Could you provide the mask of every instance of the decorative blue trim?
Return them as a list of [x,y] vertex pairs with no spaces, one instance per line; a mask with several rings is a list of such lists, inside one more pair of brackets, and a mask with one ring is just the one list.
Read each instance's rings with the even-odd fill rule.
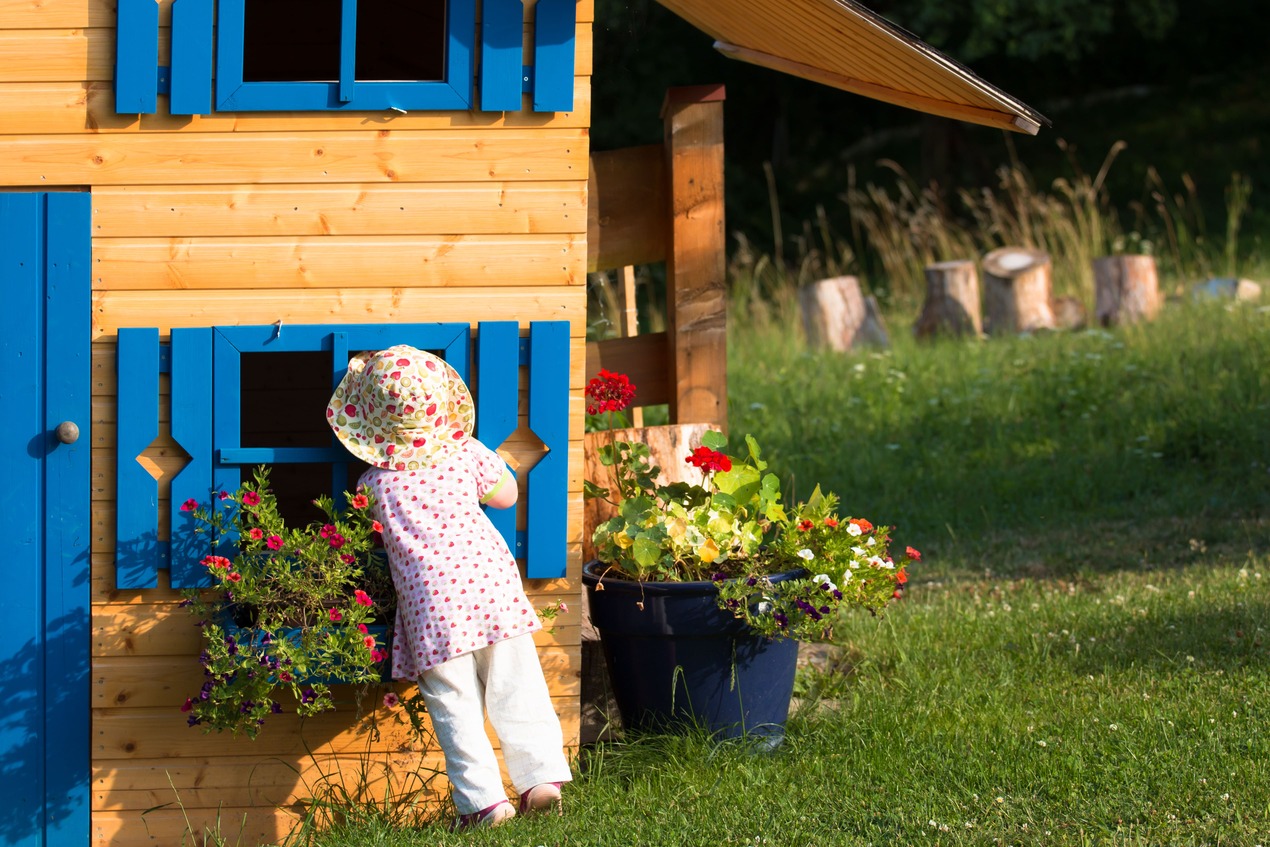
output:
[[116,587],[123,589],[157,588],[157,570],[160,565],[157,531],[158,499],[158,482],[137,460],[159,434],[159,334],[157,328],[120,328],[118,332],[116,355],[116,415],[117,437],[116,464]]
[[482,11],[481,37],[480,108],[485,111],[518,111],[522,108],[523,28],[524,6],[521,0],[484,0]]
[[547,452],[529,472],[527,483],[527,578],[557,578],[565,576],[567,547],[567,506],[569,375],[569,327],[566,321],[543,321],[530,323],[529,416],[529,425],[547,447]]
[[201,115],[212,111],[212,46],[214,26],[214,13],[212,0],[174,0],[172,7],[171,77],[169,110],[172,115]]
[[535,9],[534,46],[534,86],[533,111],[571,111],[573,107],[576,27],[576,0],[537,0]]
[[156,112],[158,81],[158,4],[153,0],[118,0],[116,26],[115,109],[118,114],[151,114]]
[[[0,604],[7,635],[0,655],[7,691],[4,722],[0,722],[0,796],[4,796],[5,844],[87,844],[90,839],[90,657],[91,635],[89,556],[92,538],[90,454],[92,449],[90,256],[91,216],[88,193],[53,194],[16,192],[0,195],[0,267],[7,321],[0,347],[0,393],[9,414],[0,437],[0,464],[6,475],[0,491],[0,510],[14,517],[6,531],[2,565],[5,587]],[[55,429],[65,420],[80,427],[80,438],[69,445],[59,442]]]
[[212,332],[210,328],[173,328],[171,332],[170,427],[172,438],[189,457],[190,462],[173,477],[170,489],[170,535],[169,564],[172,589],[211,585],[205,570],[196,564],[202,553],[194,546],[201,542],[193,533],[193,518],[180,507],[190,499],[205,505],[210,505],[212,482],[213,414],[212,383]]
[[[421,110],[463,110],[471,107],[474,81],[475,0],[449,0],[447,17],[446,79],[438,81],[399,82],[357,82],[355,86],[343,78],[336,82],[247,82],[243,80],[243,43],[245,28],[245,0],[220,0],[217,25],[216,108],[223,111],[289,110],[295,111],[416,109]],[[351,6],[355,15],[355,0],[344,0],[345,17]],[[341,74],[350,73],[341,50]],[[352,99],[342,99],[347,93]]]
[[354,98],[356,83],[357,0],[341,0],[341,22],[339,60],[340,76],[338,84],[338,101],[343,104],[351,102]]
[[[490,449],[497,449],[516,429],[519,404],[519,325],[513,321],[500,322],[483,322],[479,324],[476,342],[476,361],[474,393],[476,409],[475,436]],[[487,509],[486,514],[517,557],[524,556],[523,540],[518,540],[516,529],[516,509]]]

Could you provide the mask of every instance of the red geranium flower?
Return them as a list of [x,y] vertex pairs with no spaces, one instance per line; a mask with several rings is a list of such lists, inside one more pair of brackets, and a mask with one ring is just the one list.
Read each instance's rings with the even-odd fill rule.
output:
[[601,368],[598,376],[589,381],[585,392],[590,401],[586,409],[588,414],[596,415],[605,412],[618,412],[628,407],[633,399],[636,388],[625,374],[611,372]]
[[688,463],[704,471],[710,472],[715,471],[730,471],[732,466],[730,458],[725,454],[711,449],[703,445],[696,448],[686,459]]

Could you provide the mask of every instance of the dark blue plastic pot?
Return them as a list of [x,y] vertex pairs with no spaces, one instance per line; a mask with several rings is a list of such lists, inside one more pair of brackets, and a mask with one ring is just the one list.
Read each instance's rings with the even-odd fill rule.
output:
[[[698,725],[723,738],[750,737],[767,746],[777,746],[783,737],[794,680],[799,643],[792,639],[773,639],[754,635],[743,622],[717,608],[717,588],[710,582],[641,582],[605,575],[605,564],[590,561],[583,569],[592,622],[600,635],[614,697],[624,726],[633,730],[666,729],[678,724]],[[800,569],[771,577],[775,583],[804,573]]]

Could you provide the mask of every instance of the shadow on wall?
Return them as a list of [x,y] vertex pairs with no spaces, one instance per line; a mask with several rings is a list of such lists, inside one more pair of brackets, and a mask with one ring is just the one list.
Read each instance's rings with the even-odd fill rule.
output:
[[[51,830],[81,814],[87,821],[89,790],[89,768],[87,739],[89,722],[89,622],[87,610],[77,610],[51,622],[42,637],[10,643],[0,660],[0,743],[4,752],[0,760],[0,784],[13,788],[0,804],[0,842],[22,843],[48,825]],[[45,656],[57,658],[53,665],[73,670],[52,679]],[[75,723],[75,731],[69,732],[64,728]],[[74,749],[82,739],[83,749]]]

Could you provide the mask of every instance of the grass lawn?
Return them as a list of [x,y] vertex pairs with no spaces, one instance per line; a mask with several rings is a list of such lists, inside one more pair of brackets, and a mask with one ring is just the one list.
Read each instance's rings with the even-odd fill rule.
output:
[[318,835],[306,843],[328,847],[467,844],[530,845],[1270,845],[1270,309],[1174,305],[1150,327],[920,346],[897,336],[893,352],[832,357],[808,354],[777,323],[737,325],[731,364],[732,432],[752,432],[802,497],[817,480],[842,495],[844,511],[899,527],[894,539],[926,552],[905,597],[882,619],[851,615],[835,624],[833,645],[802,671],[786,744],[767,756],[689,735],[631,738],[583,752],[562,818],[516,820],[498,830],[449,834],[442,821],[409,829],[371,820]]

